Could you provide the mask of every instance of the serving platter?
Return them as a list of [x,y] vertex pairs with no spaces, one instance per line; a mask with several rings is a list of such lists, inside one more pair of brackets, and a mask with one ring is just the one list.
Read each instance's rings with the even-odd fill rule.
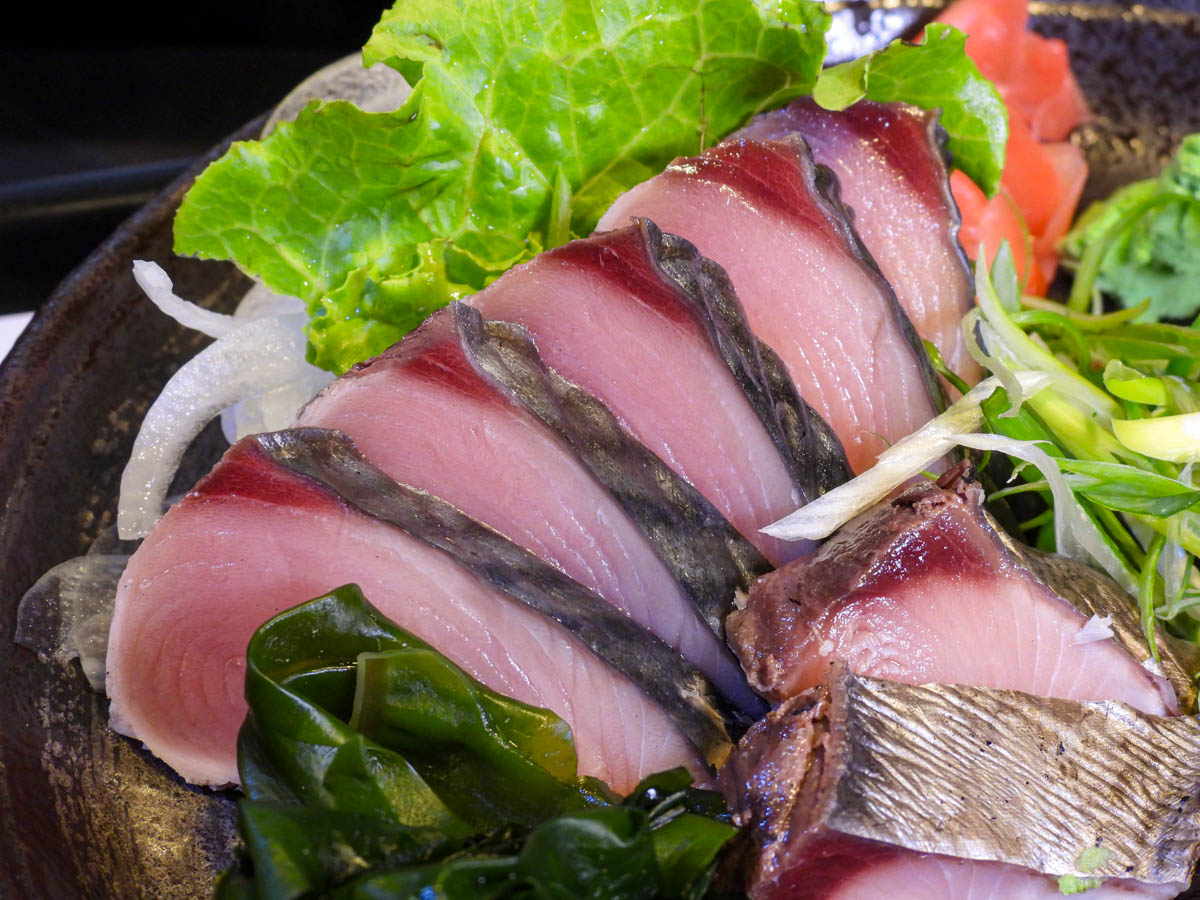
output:
[[[18,603],[25,590],[50,566],[83,553],[113,521],[120,473],[142,416],[168,376],[203,344],[203,339],[176,326],[144,299],[130,276],[132,258],[156,259],[169,271],[181,295],[227,311],[250,283],[229,265],[175,258],[170,252],[172,213],[197,170],[226,147],[226,141],[121,226],[58,287],[0,369],[0,623],[0,896],[18,898],[97,897],[191,897],[208,895],[214,874],[229,863],[234,845],[232,796],[188,787],[134,743],[107,730],[107,701],[90,690],[77,664],[66,667],[13,642]],[[1031,6],[1037,30],[1071,44],[1073,66],[1097,119],[1076,134],[1093,170],[1084,201],[1159,169],[1183,134],[1200,130],[1200,2],[1180,2],[1159,6],[1034,2]],[[849,53],[915,25],[943,4],[878,2],[830,4],[838,11],[836,52]],[[179,481],[185,485],[215,459],[223,444],[212,428],[199,440]],[[259,119],[228,139],[248,138],[261,131]]]

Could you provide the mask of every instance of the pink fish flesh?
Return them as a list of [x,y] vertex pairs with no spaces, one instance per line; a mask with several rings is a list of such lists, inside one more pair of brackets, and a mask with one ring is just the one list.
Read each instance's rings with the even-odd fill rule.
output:
[[757,140],[779,139],[796,132],[803,136],[817,163],[828,166],[838,178],[841,199],[853,210],[853,226],[893,289],[920,336],[936,345],[948,367],[972,384],[979,380],[980,368],[967,352],[960,321],[973,304],[973,287],[970,269],[958,239],[960,216],[950,190],[948,172],[937,114],[904,104],[883,104],[862,100],[839,112],[823,109],[810,98],[801,98],[784,107],[758,116],[733,137]]
[[[663,239],[654,227],[644,223],[574,241],[515,268],[468,301],[488,318],[516,322],[529,329],[546,364],[605,403],[637,439],[697,488],[750,541],[775,565],[794,557],[802,548],[761,535],[757,530],[802,504],[806,499],[792,477],[779,450],[713,341],[714,324],[695,301],[662,270]],[[685,262],[699,269],[701,262],[697,257]],[[747,367],[762,368],[756,358]]]
[[[918,853],[878,842],[839,835],[814,842],[804,849],[803,860],[777,881],[762,885],[750,893],[753,900],[966,900],[1063,900],[1057,878],[1011,864],[963,859],[938,854]],[[1104,879],[1099,886],[1088,889],[1084,896],[1090,900],[1169,900],[1188,887],[1182,882],[1155,885],[1124,879]]]
[[661,174],[621,195],[600,221],[598,230],[626,225],[631,217],[646,216],[667,232],[681,235],[728,272],[753,331],[781,357],[800,393],[837,434],[855,473],[869,467],[882,448],[910,433],[934,415],[936,383],[916,335],[888,285],[861,246],[841,206],[831,194],[833,180],[826,170],[818,170],[801,138],[795,136],[783,141],[730,141],[711,148],[698,157],[678,159]]
[[253,631],[272,615],[341,584],[356,581],[380,612],[433,646],[488,687],[522,701],[552,709],[572,726],[582,774],[596,775],[624,792],[650,772],[682,764],[704,778],[703,760],[661,706],[557,624],[475,577],[444,553],[375,518],[361,514],[315,482],[277,465],[249,438],[232,447],[220,464],[168,513],[133,556],[119,587],[109,646],[107,682],[114,728],[137,738],[190,782],[215,786],[238,782],[234,744],[246,707],[242,694],[246,646]]
[[386,352],[335,381],[304,409],[297,424],[338,430],[350,437],[362,454],[396,481],[430,492],[496,530],[608,600],[672,646],[707,674],[727,696],[753,702],[736,661],[687,597],[646,536],[564,442],[473,367],[464,350],[453,309],[437,311],[418,330]]

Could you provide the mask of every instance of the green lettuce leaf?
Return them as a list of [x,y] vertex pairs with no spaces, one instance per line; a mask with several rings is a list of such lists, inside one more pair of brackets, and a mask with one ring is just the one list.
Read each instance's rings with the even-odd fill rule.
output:
[[337,373],[387,348],[437,308],[483,288],[514,264],[590,231],[617,195],[658,172],[675,156],[696,154],[758,113],[815,91],[820,103],[838,109],[863,97],[940,109],[956,164],[990,193],[999,180],[1007,127],[1002,101],[963,52],[963,35],[948,26],[930,25],[924,44],[894,46],[820,74],[830,16],[817,0],[637,0],[599,5],[581,0],[543,0],[530,4],[488,0],[405,0],[384,14],[364,49],[364,63],[392,66],[414,85],[409,99],[397,112],[367,113],[345,102],[314,103],[262,141],[237,143],[197,179],[175,218],[175,249],[179,254],[229,260],[276,291],[302,298],[308,306],[309,361]]
[[817,103],[830,110],[841,110],[864,98],[880,102],[903,101],[929,110],[941,109],[941,124],[949,136],[948,148],[955,164],[990,196],[996,192],[1004,166],[1008,128],[1007,111],[998,92],[965,53],[966,35],[949,25],[935,23],[927,26],[923,42],[911,44],[896,42],[875,53],[824,70],[812,93]]
[[395,113],[367,113],[341,102],[315,104],[261,142],[239,143],[204,172],[185,198],[174,223],[176,252],[229,260],[275,290],[300,297],[310,307],[310,360],[336,372],[383,350],[437,306],[484,286],[503,271],[568,235],[588,233],[618,193],[658,172],[675,156],[696,153],[756,113],[810,92],[820,70],[829,15],[813,0],[644,0],[598,5],[582,0],[546,0],[534,4],[406,0],[385,14],[364,50],[364,62],[393,65],[415,86],[407,103]]

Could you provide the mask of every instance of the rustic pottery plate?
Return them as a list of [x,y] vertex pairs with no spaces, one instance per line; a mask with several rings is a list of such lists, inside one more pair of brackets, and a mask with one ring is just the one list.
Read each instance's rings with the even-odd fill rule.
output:
[[[45,304],[0,371],[0,696],[0,896],[16,898],[99,897],[201,897],[209,893],[213,876],[232,859],[232,797],[188,787],[138,746],[106,729],[107,702],[89,689],[77,663],[67,668],[12,642],[19,598],[47,568],[83,552],[113,520],[120,472],[143,414],[168,375],[202,345],[202,339],[177,327],[143,298],[129,273],[132,258],[156,259],[167,268],[181,295],[227,311],[249,283],[228,265],[179,259],[170,254],[171,216],[195,171],[187,173],[125,223],[68,277]],[[1117,185],[1158,170],[1183,134],[1200,130],[1200,7],[1194,2],[1165,7],[1033,2],[1036,28],[1071,44],[1075,71],[1098,119],[1075,135],[1093,167],[1086,197],[1098,197]],[[939,4],[880,2],[842,5],[836,52],[846,56],[910,26]],[[219,436],[210,429],[192,456],[192,478],[220,452]],[[232,138],[252,136],[262,127],[257,121]]]

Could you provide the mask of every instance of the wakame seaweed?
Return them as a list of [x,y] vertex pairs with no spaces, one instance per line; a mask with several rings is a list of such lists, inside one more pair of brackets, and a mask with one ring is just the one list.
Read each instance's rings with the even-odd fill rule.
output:
[[707,892],[719,851],[736,832],[718,794],[691,787],[691,776],[682,769],[652,775],[622,799],[597,779],[576,777],[576,755],[569,727],[552,712],[523,704],[485,688],[432,648],[383,617],[351,584],[276,616],[257,630],[248,648],[246,691],[250,709],[239,736],[239,769],[246,798],[239,803],[239,831],[245,844],[238,861],[218,882],[217,898],[381,897],[460,898],[700,898]]

